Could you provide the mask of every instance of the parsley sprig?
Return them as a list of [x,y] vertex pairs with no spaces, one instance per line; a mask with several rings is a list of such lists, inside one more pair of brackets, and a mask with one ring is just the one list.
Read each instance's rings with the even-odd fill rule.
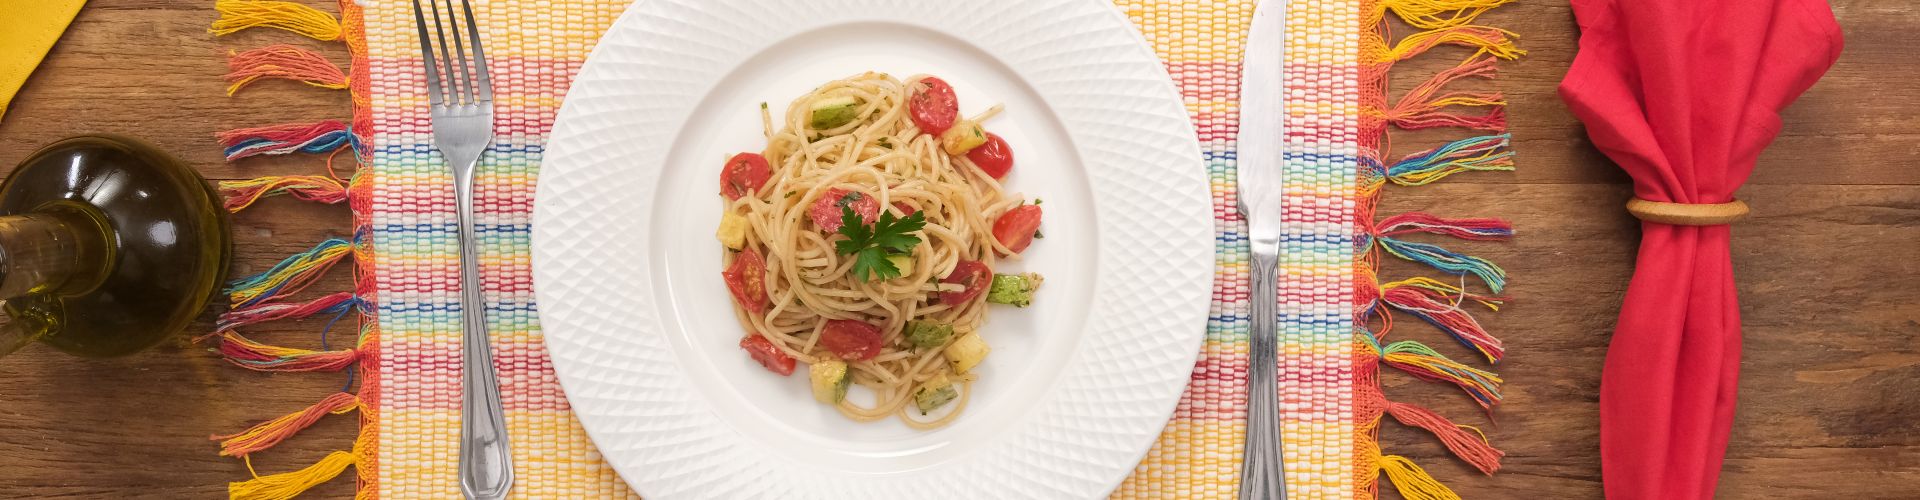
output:
[[865,281],[882,281],[899,277],[903,273],[887,258],[892,255],[910,255],[913,248],[921,242],[920,237],[909,234],[923,230],[925,223],[924,213],[916,212],[904,218],[897,218],[890,212],[884,209],[874,224],[868,225],[851,207],[842,205],[842,224],[837,233],[848,237],[835,243],[836,252],[841,255],[851,255],[855,257],[852,274]]

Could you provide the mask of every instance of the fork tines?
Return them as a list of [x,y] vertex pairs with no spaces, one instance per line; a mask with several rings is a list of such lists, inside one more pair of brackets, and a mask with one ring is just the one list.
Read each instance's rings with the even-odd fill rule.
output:
[[[428,0],[429,7],[422,8],[421,0],[413,0],[417,31],[426,69],[426,81],[431,105],[462,105],[492,101],[492,91],[478,30],[470,4],[464,0],[447,0],[448,5],[443,8],[441,0]],[[466,52],[470,46],[474,56],[469,60]],[[462,17],[465,25],[465,38],[462,37]],[[426,18],[429,11],[432,16],[431,22]],[[430,23],[433,29],[431,34],[427,28]],[[457,10],[451,3],[459,3]],[[436,45],[439,53],[437,59],[435,52]]]

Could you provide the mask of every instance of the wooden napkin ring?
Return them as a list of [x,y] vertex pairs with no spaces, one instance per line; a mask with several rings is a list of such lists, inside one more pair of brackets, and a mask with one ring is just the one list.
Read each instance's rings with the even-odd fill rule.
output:
[[1737,199],[1725,203],[1713,204],[1687,204],[1651,201],[1635,198],[1626,203],[1627,210],[1635,217],[1644,221],[1674,225],[1697,226],[1726,225],[1745,217],[1749,212],[1748,205]]

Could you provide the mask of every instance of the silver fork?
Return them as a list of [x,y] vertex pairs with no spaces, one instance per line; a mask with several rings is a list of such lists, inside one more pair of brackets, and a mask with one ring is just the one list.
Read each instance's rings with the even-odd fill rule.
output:
[[[462,425],[458,470],[462,492],[469,499],[504,499],[513,484],[513,468],[498,383],[493,362],[484,310],[486,304],[478,266],[478,243],[474,226],[473,187],[476,164],[482,153],[493,143],[492,91],[486,62],[472,10],[465,0],[450,0],[443,15],[439,0],[428,0],[431,8],[423,10],[420,0],[412,0],[425,69],[435,147],[441,151],[452,172],[457,203],[460,256],[460,301],[463,320]],[[462,39],[460,18],[465,18],[466,40]],[[458,13],[451,3],[459,2]],[[472,58],[465,53],[470,45]]]

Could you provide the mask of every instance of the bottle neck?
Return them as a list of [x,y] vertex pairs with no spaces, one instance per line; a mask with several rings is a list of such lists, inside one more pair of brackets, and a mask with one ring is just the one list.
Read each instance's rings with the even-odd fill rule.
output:
[[58,300],[50,294],[89,290],[97,285],[107,266],[105,234],[94,219],[78,211],[54,210],[17,215],[0,216],[0,302],[7,313],[0,316],[0,355],[8,354],[50,332],[49,326],[38,312],[57,306]]
[[89,251],[100,244],[85,239],[99,239],[97,233],[86,231],[79,224],[90,224],[82,215],[53,212],[37,212],[20,215],[0,216],[0,299],[12,299],[31,293],[44,293],[70,286],[75,278],[83,274],[97,274],[99,263],[86,261],[98,252]]

